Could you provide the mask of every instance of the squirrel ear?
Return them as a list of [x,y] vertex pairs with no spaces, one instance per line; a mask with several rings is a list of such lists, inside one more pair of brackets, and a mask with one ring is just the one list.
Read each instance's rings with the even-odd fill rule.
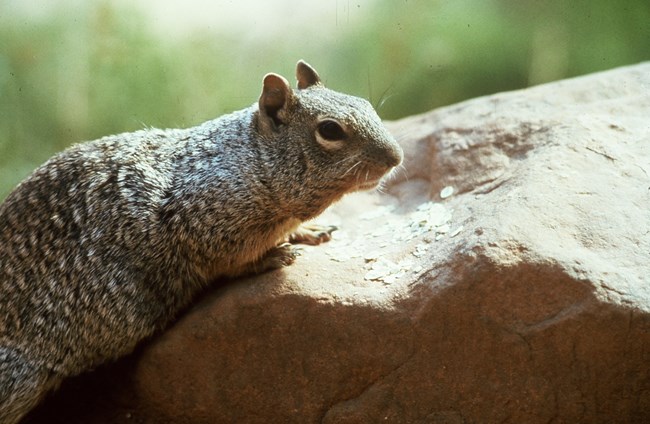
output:
[[281,76],[273,73],[270,73],[264,76],[262,93],[259,99],[259,105],[260,117],[264,123],[272,128],[279,126],[286,123],[286,111],[293,99],[293,92],[287,80]]
[[300,89],[304,89],[310,87],[314,85],[322,85],[320,78],[317,72],[308,64],[304,60],[299,60],[297,64],[296,74],[297,80],[297,87]]

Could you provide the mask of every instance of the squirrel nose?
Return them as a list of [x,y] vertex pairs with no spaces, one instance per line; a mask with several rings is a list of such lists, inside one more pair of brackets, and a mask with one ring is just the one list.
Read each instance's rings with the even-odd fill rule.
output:
[[402,161],[404,156],[402,148],[395,142],[394,143],[393,147],[391,150],[388,156],[387,164],[392,167],[395,167],[399,165]]
[[403,158],[403,150],[395,140],[391,138],[386,144],[384,155],[384,160],[386,165],[391,168],[398,166],[402,162]]

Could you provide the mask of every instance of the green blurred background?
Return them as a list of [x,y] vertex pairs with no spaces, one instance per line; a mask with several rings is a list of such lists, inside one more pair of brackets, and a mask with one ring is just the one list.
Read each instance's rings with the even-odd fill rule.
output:
[[0,0],[0,199],[4,198],[11,188],[47,157],[73,143],[146,127],[187,127],[256,102],[264,73],[274,71],[293,79],[295,62],[301,57],[314,65],[330,88],[365,97],[374,103],[383,119],[395,119],[478,96],[650,60],[650,2],[646,0],[438,0],[280,0],[274,1],[136,0]]

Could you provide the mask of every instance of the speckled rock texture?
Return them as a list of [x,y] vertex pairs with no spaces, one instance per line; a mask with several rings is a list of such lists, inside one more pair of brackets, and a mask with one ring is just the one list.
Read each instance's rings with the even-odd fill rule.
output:
[[650,422],[650,62],[509,93],[476,99],[388,124],[407,154],[403,167],[381,193],[363,193],[347,197],[318,220],[341,227],[329,244],[305,248],[297,262],[287,269],[223,285],[205,294],[177,323],[126,359],[69,382],[26,420],[30,423],[381,423],[631,423]]

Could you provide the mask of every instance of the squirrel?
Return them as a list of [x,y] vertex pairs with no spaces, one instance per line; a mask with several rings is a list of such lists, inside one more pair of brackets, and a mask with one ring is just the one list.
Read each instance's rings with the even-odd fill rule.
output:
[[52,157],[19,184],[0,206],[0,423],[15,424],[49,392],[56,389],[63,380],[130,353],[138,343],[164,328],[202,290],[217,279],[260,273],[292,264],[297,254],[291,243],[318,244],[329,239],[334,227],[301,226],[347,193],[375,188],[403,159],[402,151],[367,100],[330,90],[323,85],[317,72],[302,59],[296,66],[297,89],[293,89],[285,78],[272,72],[264,76],[262,92],[256,104],[188,129],[149,129],[115,135],[75,145]]

